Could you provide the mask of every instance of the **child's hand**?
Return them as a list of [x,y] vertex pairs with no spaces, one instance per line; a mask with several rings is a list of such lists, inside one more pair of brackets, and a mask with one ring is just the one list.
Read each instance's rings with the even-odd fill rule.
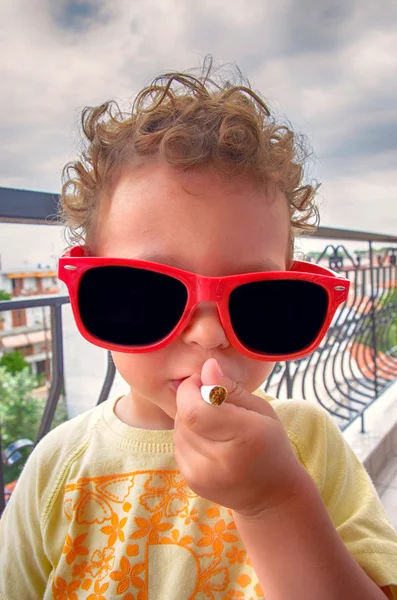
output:
[[[283,427],[271,405],[267,401],[244,390],[226,375],[222,377],[218,374],[216,359],[209,359],[203,366],[201,375],[195,374],[182,382],[177,391],[177,411],[174,434],[176,459],[182,475],[189,486],[196,494],[229,508],[244,516],[254,516],[271,507],[279,506],[297,493],[307,475],[295,454]],[[200,385],[222,385],[230,392],[225,403],[219,407],[209,405],[201,399]]]

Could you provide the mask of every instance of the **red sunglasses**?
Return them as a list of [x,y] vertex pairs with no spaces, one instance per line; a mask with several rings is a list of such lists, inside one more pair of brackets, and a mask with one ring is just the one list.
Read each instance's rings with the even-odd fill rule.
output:
[[350,282],[329,269],[307,262],[295,261],[290,271],[246,273],[221,277],[208,277],[165,265],[136,259],[106,258],[85,256],[83,247],[77,246],[70,249],[60,258],[58,276],[67,285],[74,315],[79,331],[89,342],[109,350],[133,353],[147,352],[163,348],[179,336],[190,320],[198,304],[204,301],[216,302],[221,322],[229,341],[240,352],[257,360],[272,361],[297,359],[314,351],[322,340],[339,305],[347,299]]

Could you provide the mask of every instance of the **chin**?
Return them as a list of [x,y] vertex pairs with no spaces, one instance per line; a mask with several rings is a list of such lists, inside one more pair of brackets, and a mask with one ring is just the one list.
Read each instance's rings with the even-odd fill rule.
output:
[[177,411],[176,408],[172,411],[164,411],[167,416],[173,421],[175,421]]

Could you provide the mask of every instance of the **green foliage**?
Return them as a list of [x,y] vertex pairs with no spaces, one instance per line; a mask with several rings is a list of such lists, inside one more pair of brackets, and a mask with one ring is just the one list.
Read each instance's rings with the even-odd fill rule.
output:
[[321,254],[321,252],[315,251],[308,251],[310,252],[306,253],[306,257],[309,258],[313,259],[314,261],[318,259]]
[[[26,438],[34,442],[37,436],[45,405],[45,399],[36,397],[33,393],[34,388],[37,387],[37,379],[26,369],[12,374],[4,367],[0,367],[0,416],[2,443],[3,451],[10,444],[22,438]],[[3,465],[5,484],[17,479],[32,449],[21,450],[21,460],[13,466]],[[64,399],[59,404],[53,421],[52,428],[67,420],[67,414]]]
[[[385,353],[397,347],[397,290],[393,289],[380,301],[375,310],[376,336],[375,340],[377,353]],[[365,317],[362,327],[362,332],[358,339],[358,341],[368,347],[373,347],[373,336],[372,329],[373,325],[371,313],[368,313]]]
[[329,248],[326,255],[327,257],[338,258],[344,258],[345,256],[343,252],[339,249],[338,250],[336,256],[333,248]]
[[11,295],[7,292],[4,290],[0,289],[0,301],[4,301],[11,300]]
[[378,312],[383,318],[379,319],[379,324],[377,321],[377,334],[376,336],[377,352],[386,352],[397,347],[397,290],[395,289],[390,291],[382,301]]
[[46,375],[45,373],[41,373],[37,375],[37,386],[40,387],[44,386],[46,382]]
[[[28,369],[13,374],[4,367],[0,367],[0,417],[2,441],[2,451],[11,443],[21,438],[35,439],[43,408],[43,404],[41,400],[32,397],[32,391],[36,384],[36,378],[30,374]],[[3,465],[5,484],[17,479],[29,452],[24,451],[24,460],[15,465],[9,466]]]
[[5,367],[8,372],[12,374],[15,374],[22,371],[27,368],[29,369],[29,365],[24,358],[20,351],[11,351],[4,354],[0,360],[0,367]]

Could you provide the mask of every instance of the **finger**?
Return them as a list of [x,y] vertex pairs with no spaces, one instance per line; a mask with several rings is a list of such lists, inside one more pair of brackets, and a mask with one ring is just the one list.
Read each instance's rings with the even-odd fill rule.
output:
[[206,481],[206,480],[210,479],[208,458],[191,448],[187,448],[184,452],[177,450],[175,452],[175,459],[182,477],[192,491],[205,498],[205,491],[194,484],[195,482],[202,480]]
[[211,460],[216,453],[216,449],[218,442],[212,440],[210,441],[197,433],[185,425],[185,423],[178,417],[175,421],[175,425],[173,433],[174,444],[176,452],[183,456],[188,451],[192,450]]
[[215,441],[229,441],[236,438],[239,432],[246,436],[251,434],[255,424],[252,419],[257,420],[259,417],[266,418],[253,411],[249,411],[243,407],[226,402],[220,407],[215,407],[206,403],[202,398],[200,390],[201,384],[201,378],[197,375],[193,375],[182,382],[179,386],[177,392],[177,420],[193,432],[207,439]]
[[[203,385],[220,385],[224,387],[228,390],[228,394],[226,402],[230,403],[272,418],[278,419],[277,415],[269,402],[260,397],[250,393],[241,386],[241,384],[235,381],[226,372],[222,377],[218,372],[217,363],[216,359],[207,359],[202,368],[201,379]],[[226,405],[224,403],[220,409]]]
[[193,432],[208,439],[222,441],[230,439],[232,435],[231,429],[233,424],[230,421],[233,412],[242,410],[232,404],[229,405],[225,404],[221,407],[214,407],[208,404],[202,399],[200,390],[201,384],[201,380],[200,376],[196,374],[186,379],[178,386],[176,399],[177,407],[177,414],[176,421],[178,426],[181,424]]

